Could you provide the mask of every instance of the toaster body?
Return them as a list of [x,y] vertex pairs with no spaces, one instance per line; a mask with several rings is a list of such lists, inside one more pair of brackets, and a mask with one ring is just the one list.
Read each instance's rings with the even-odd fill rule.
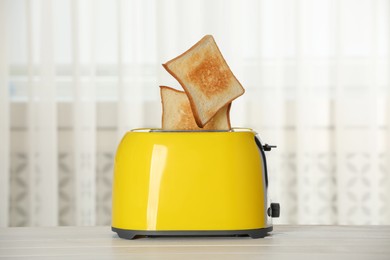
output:
[[138,235],[149,236],[205,236],[248,235],[254,238],[263,237],[272,230],[271,218],[279,215],[278,204],[271,204],[267,196],[268,180],[264,147],[252,130],[236,130],[225,132],[173,132],[148,129],[146,130],[134,130],[126,133],[119,145],[115,158],[112,200],[112,230],[118,233],[119,237],[131,239]]

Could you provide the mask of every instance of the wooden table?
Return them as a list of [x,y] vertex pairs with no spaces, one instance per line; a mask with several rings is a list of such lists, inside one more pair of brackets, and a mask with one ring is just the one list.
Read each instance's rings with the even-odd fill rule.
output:
[[261,239],[253,239],[246,237],[213,237],[191,238],[141,238],[134,240],[126,240],[118,238],[116,234],[110,231],[110,227],[62,227],[28,228],[0,228],[0,259],[168,259],[172,260],[181,259],[222,259],[226,260],[235,259],[314,259],[328,259],[332,260],[341,259],[385,259],[390,260],[390,226],[275,226],[271,236]]

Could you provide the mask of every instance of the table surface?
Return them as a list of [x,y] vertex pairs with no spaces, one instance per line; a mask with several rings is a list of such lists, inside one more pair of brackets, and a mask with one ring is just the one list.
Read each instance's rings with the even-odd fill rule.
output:
[[340,259],[390,259],[390,226],[293,226],[277,225],[271,235],[261,239],[252,239],[248,237],[207,237],[177,238],[170,237],[140,238],[133,240],[120,239],[109,227],[36,227],[0,228],[0,259],[168,259],[172,260],[179,259],[222,259],[226,260],[235,259],[308,259],[329,259],[333,260]]

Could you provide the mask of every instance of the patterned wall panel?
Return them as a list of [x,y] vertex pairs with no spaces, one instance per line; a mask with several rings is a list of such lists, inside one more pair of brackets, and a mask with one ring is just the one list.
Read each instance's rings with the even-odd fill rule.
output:
[[109,152],[102,152],[97,154],[97,181],[96,186],[97,193],[96,197],[97,201],[97,207],[96,211],[97,217],[97,225],[111,225],[111,198],[112,182],[113,170],[114,154]]
[[334,155],[327,153],[316,153],[306,155],[307,164],[302,175],[302,183],[303,185],[301,202],[302,206],[301,223],[312,224],[333,224],[337,222],[336,218],[337,214],[336,199],[337,199],[336,192],[336,182],[335,175],[336,171],[334,159]]
[[379,170],[380,174],[379,181],[379,208],[378,212],[379,218],[379,223],[382,224],[387,224],[389,223],[390,213],[390,196],[389,192],[390,186],[390,177],[389,164],[387,163],[390,156],[386,153],[381,153],[379,156]]
[[73,165],[70,153],[61,152],[58,157],[59,183],[59,225],[64,226],[68,226],[75,225],[75,199],[74,192],[75,188],[74,181]]
[[[270,167],[270,176],[275,175],[275,181],[276,182],[272,183],[272,177],[270,177],[270,183],[276,188],[272,189],[279,192],[275,197],[281,205],[281,210],[282,214],[280,220],[277,222],[283,223],[287,223],[298,224],[298,210],[297,205],[298,199],[297,178],[296,173],[297,175],[296,155],[292,153],[282,153],[274,164],[278,169],[273,170]],[[269,165],[273,165],[271,159]],[[279,186],[277,188],[274,186]]]
[[11,169],[10,188],[11,193],[10,196],[10,226],[27,226],[30,224],[29,217],[29,186],[28,163],[28,159],[26,153],[16,152],[11,154]]
[[371,194],[371,189],[374,184],[371,177],[370,178],[372,168],[376,166],[371,164],[371,159],[372,155],[368,153],[348,153],[345,158],[346,178],[345,196],[347,201],[346,205],[347,224],[370,224],[373,211],[375,208],[370,206],[372,203],[373,194]]

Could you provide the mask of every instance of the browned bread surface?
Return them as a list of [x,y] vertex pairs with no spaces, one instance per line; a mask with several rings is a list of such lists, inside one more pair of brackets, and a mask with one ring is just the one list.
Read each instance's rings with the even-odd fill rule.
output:
[[162,129],[165,130],[230,130],[230,120],[229,118],[230,104],[225,106],[202,128],[198,127],[195,121],[189,101],[185,92],[179,91],[175,89],[168,87],[164,86],[160,86],[161,99],[163,112],[162,115]]
[[214,117],[215,114],[223,107],[231,103],[236,98],[244,93],[244,89],[235,77],[228,66],[211,35],[205,35],[201,40],[188,50],[179,56],[163,64],[164,68],[173,76],[177,79],[185,91],[189,99],[196,122],[199,127],[203,126]]

